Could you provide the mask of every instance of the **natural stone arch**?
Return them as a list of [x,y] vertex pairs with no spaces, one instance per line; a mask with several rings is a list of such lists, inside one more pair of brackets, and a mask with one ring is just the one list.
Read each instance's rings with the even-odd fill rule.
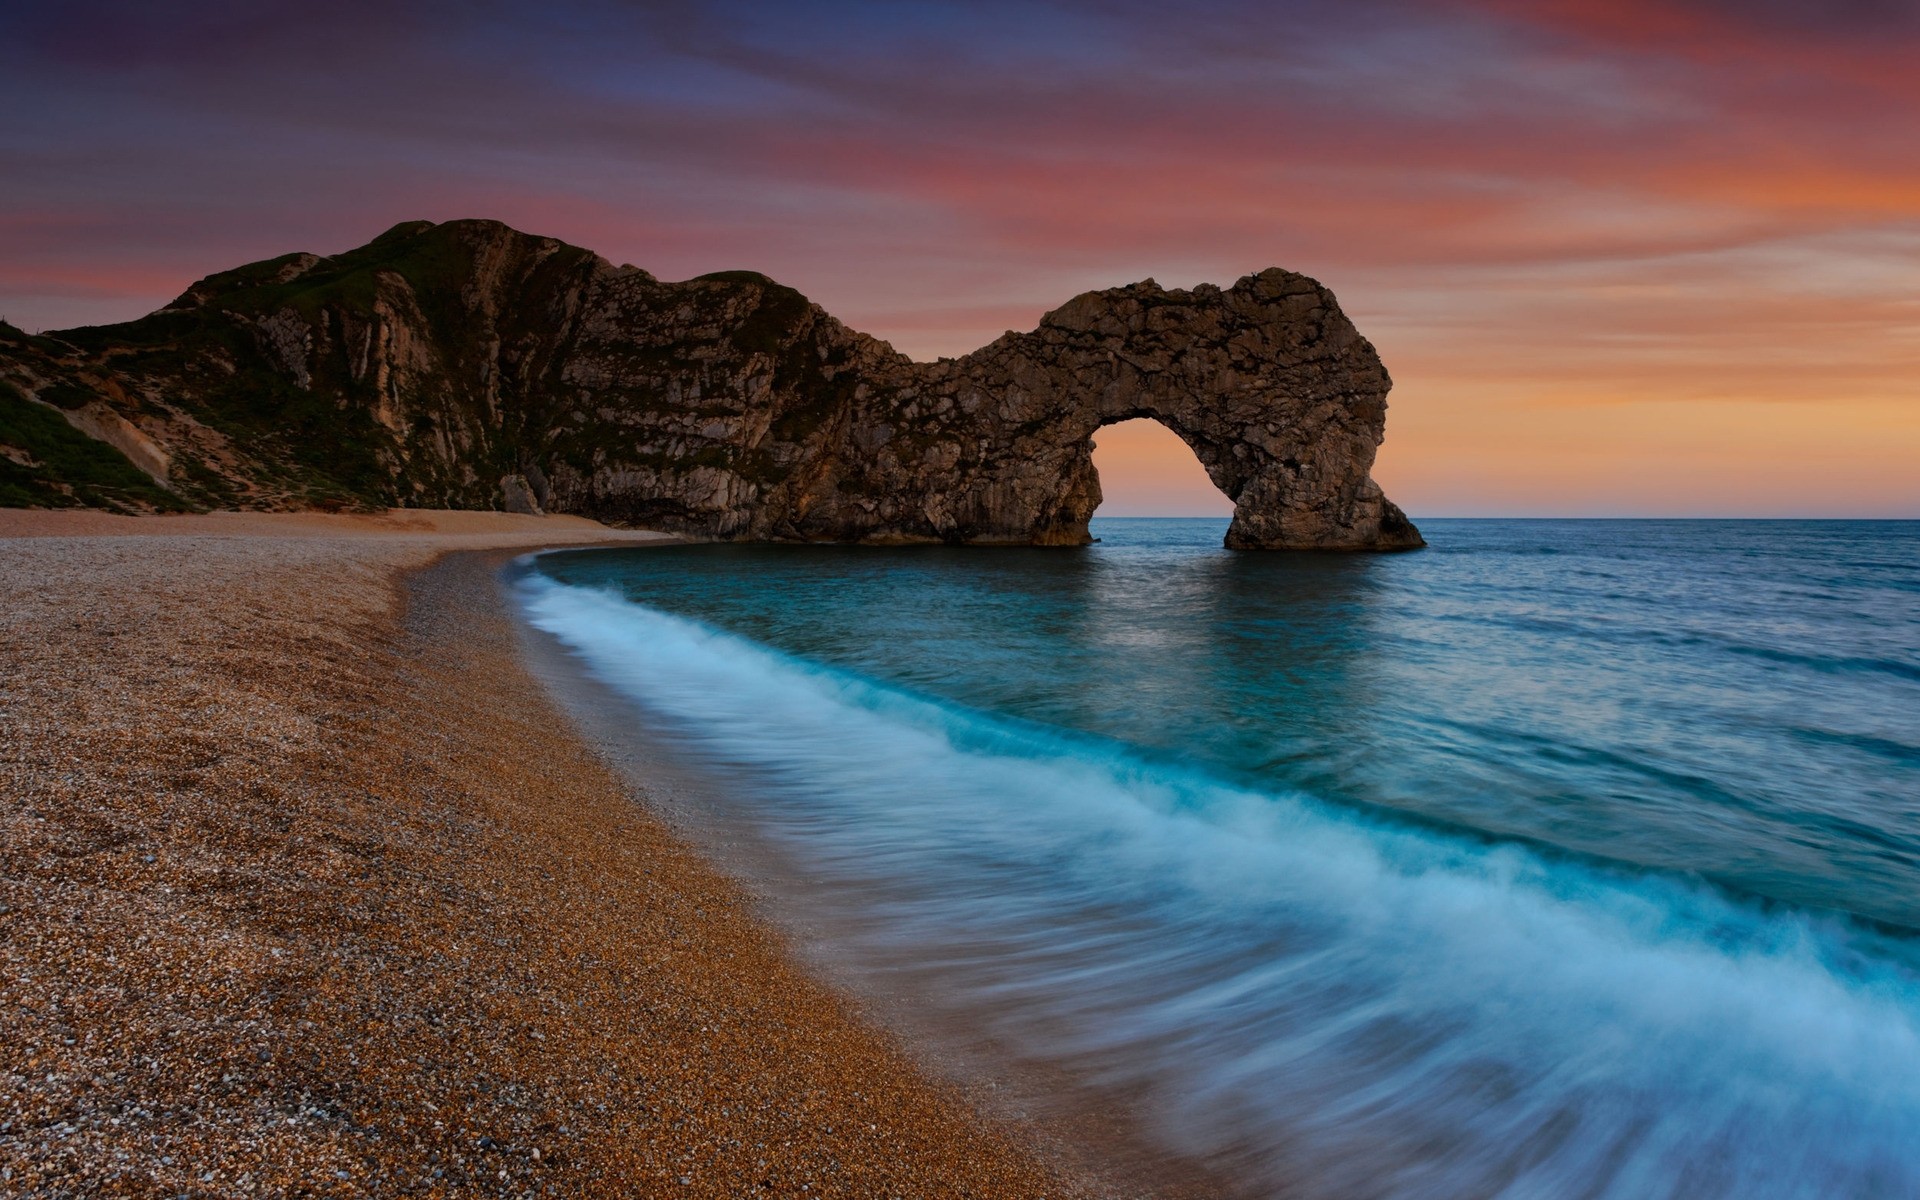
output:
[[[564,464],[549,472],[560,508],[724,538],[894,543],[1078,545],[1090,542],[1087,522],[1100,500],[1089,439],[1100,426],[1137,415],[1155,418],[1183,438],[1236,509],[1225,542],[1235,548],[1386,550],[1421,546],[1419,534],[1368,475],[1383,434],[1390,377],[1326,288],[1304,276],[1273,268],[1223,287],[1165,291],[1152,281],[1075,297],[1027,333],[1010,333],[963,358],[916,364],[876,339],[852,331],[791,290],[745,272],[668,285],[636,271],[610,279],[602,306],[616,313],[664,311],[724,345],[666,338],[651,388],[713,405],[716,365],[747,346],[755,349],[723,381],[726,392],[750,398],[736,419],[714,421],[704,444],[681,422],[673,428],[671,462],[634,471],[611,455],[595,475],[583,479]],[[577,346],[571,374],[615,380],[631,354],[631,326],[583,317],[583,331],[619,331],[617,342]],[[660,445],[659,416],[641,424],[649,445]],[[574,404],[607,416],[588,395]]]
[[[926,472],[883,455],[883,486],[919,499],[924,530],[908,519],[895,536],[966,542],[1083,544],[1100,495],[1091,437],[1100,427],[1137,417],[1153,418],[1182,438],[1235,509],[1225,545],[1237,548],[1404,549],[1424,544],[1410,522],[1383,495],[1368,473],[1383,434],[1389,379],[1373,348],[1341,313],[1332,295],[1309,278],[1275,269],[1241,279],[1231,290],[1204,284],[1190,291],[1165,291],[1152,282],[1081,296],[1047,315],[1034,333],[1010,334],[964,359],[905,365],[907,403],[867,414],[874,430],[900,426],[920,434],[938,460],[957,450],[952,472]],[[969,444],[983,449],[971,462],[963,451]],[[957,422],[926,418],[951,411]]]

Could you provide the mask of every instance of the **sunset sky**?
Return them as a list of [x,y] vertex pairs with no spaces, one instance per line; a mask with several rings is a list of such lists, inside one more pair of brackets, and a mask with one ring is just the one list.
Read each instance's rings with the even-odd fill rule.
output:
[[[1131,0],[1044,4],[406,3],[11,3],[0,22],[0,316],[33,330],[130,319],[211,271],[294,250],[342,251],[404,219],[488,216],[678,278],[731,267],[762,270],[916,357],[964,353],[1084,290],[1150,278],[1179,287],[1281,265],[1322,279],[1380,350],[1396,381],[1377,478],[1412,515],[1920,515],[1920,3],[1861,0],[1346,0],[1193,4]],[[1217,505],[1179,444],[1116,427],[1100,438],[1112,511],[1201,512]]]

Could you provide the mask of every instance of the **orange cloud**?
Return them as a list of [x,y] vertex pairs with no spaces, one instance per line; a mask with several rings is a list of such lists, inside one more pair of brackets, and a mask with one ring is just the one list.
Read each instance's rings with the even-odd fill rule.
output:
[[[936,21],[923,7],[615,6],[557,0],[558,12],[483,5],[457,30],[407,1],[233,20],[223,7],[188,0],[162,17],[139,5],[29,1],[0,16],[0,97],[43,117],[0,134],[0,312],[37,327],[130,317],[169,298],[199,274],[293,249],[340,250],[401,219],[495,216],[676,278],[737,266],[764,270],[915,357],[965,353],[1083,290],[1153,277],[1176,287],[1282,264],[1324,279],[1380,349],[1397,380],[1380,477],[1411,512],[1602,509],[1654,502],[1699,512],[1731,504],[1912,515],[1920,281],[1919,9],[1803,0],[1493,0],[1222,3],[1198,8],[1103,0],[1022,8],[1019,20]],[[1178,448],[1109,431],[1101,453],[1185,470]]]

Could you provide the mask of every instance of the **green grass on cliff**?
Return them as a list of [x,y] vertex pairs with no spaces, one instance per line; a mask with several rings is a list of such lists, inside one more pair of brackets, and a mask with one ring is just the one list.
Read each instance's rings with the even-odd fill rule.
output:
[[[216,315],[226,310],[252,316],[291,309],[312,320],[327,308],[369,315],[379,292],[379,276],[386,272],[405,280],[442,342],[456,347],[476,332],[461,297],[473,278],[472,223],[415,221],[399,224],[364,246],[332,256],[324,256],[304,273],[286,283],[273,282],[279,269],[298,255],[285,255],[210,276],[199,285],[208,297],[199,308],[157,312],[129,323],[64,331],[56,336],[76,347],[97,352],[109,347],[189,345],[210,337],[227,341],[226,323]],[[530,283],[540,284],[593,258],[589,251],[567,245],[543,262]]]
[[373,419],[365,405],[342,405],[326,394],[297,387],[290,380],[266,370],[246,371],[206,390],[189,405],[197,417],[234,439],[263,480],[313,504],[342,503],[358,507],[380,507],[393,502],[393,480],[380,451],[391,442],[391,435]]
[[[357,313],[370,313],[379,289],[379,276],[386,272],[404,279],[443,344],[457,348],[482,333],[462,297],[474,278],[475,255],[469,240],[476,236],[472,223],[453,222],[437,225],[418,220],[396,226],[363,247],[322,259],[302,275],[284,284],[263,282],[285,258],[228,273],[236,286],[219,290],[208,306],[261,314],[289,307],[312,319],[328,306]],[[555,277],[592,259],[592,252],[566,245],[537,265],[523,292],[538,295]]]
[[38,389],[38,397],[42,401],[64,409],[80,409],[98,398],[95,393],[86,388],[67,383],[56,383]]
[[[463,358],[484,359],[486,338],[500,333],[483,329],[462,298],[473,279],[472,226],[409,221],[355,250],[320,260],[303,274],[285,283],[274,280],[294,254],[210,276],[195,288],[207,297],[200,306],[155,313],[130,323],[65,331],[56,335],[63,350],[111,356],[121,372],[159,385],[174,405],[233,440],[247,479],[271,492],[312,504],[375,507],[398,502],[400,486],[390,467],[394,436],[372,418],[370,384],[353,376],[342,355],[342,314],[369,320],[385,276],[397,276],[408,284],[450,373],[458,374]],[[300,388],[264,356],[250,320],[291,309],[336,339],[330,353],[316,358],[311,388]],[[211,503],[244,503],[244,493],[211,469],[183,459],[181,484],[186,491]],[[538,284],[591,258],[588,252],[567,247],[540,265],[531,283]],[[230,376],[208,369],[208,362],[227,362]]]
[[188,507],[179,498],[157,485],[116,449],[75,429],[56,410],[29,400],[9,385],[0,384],[0,507],[98,507],[124,511],[152,509],[180,512]]

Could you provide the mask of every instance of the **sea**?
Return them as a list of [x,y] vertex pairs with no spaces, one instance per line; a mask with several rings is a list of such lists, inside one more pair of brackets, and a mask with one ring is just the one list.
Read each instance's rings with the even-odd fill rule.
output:
[[807,916],[807,931],[868,990],[1044,1079],[1124,1100],[1142,1137],[1259,1195],[1302,1197],[1920,1197],[1920,521],[1422,520],[1428,550],[1387,556],[1225,551],[1223,519],[1095,519],[1096,545],[1074,549],[705,545],[545,554],[515,584],[525,618],[627,709],[615,721],[671,742],[716,780],[712,818],[752,838]]

